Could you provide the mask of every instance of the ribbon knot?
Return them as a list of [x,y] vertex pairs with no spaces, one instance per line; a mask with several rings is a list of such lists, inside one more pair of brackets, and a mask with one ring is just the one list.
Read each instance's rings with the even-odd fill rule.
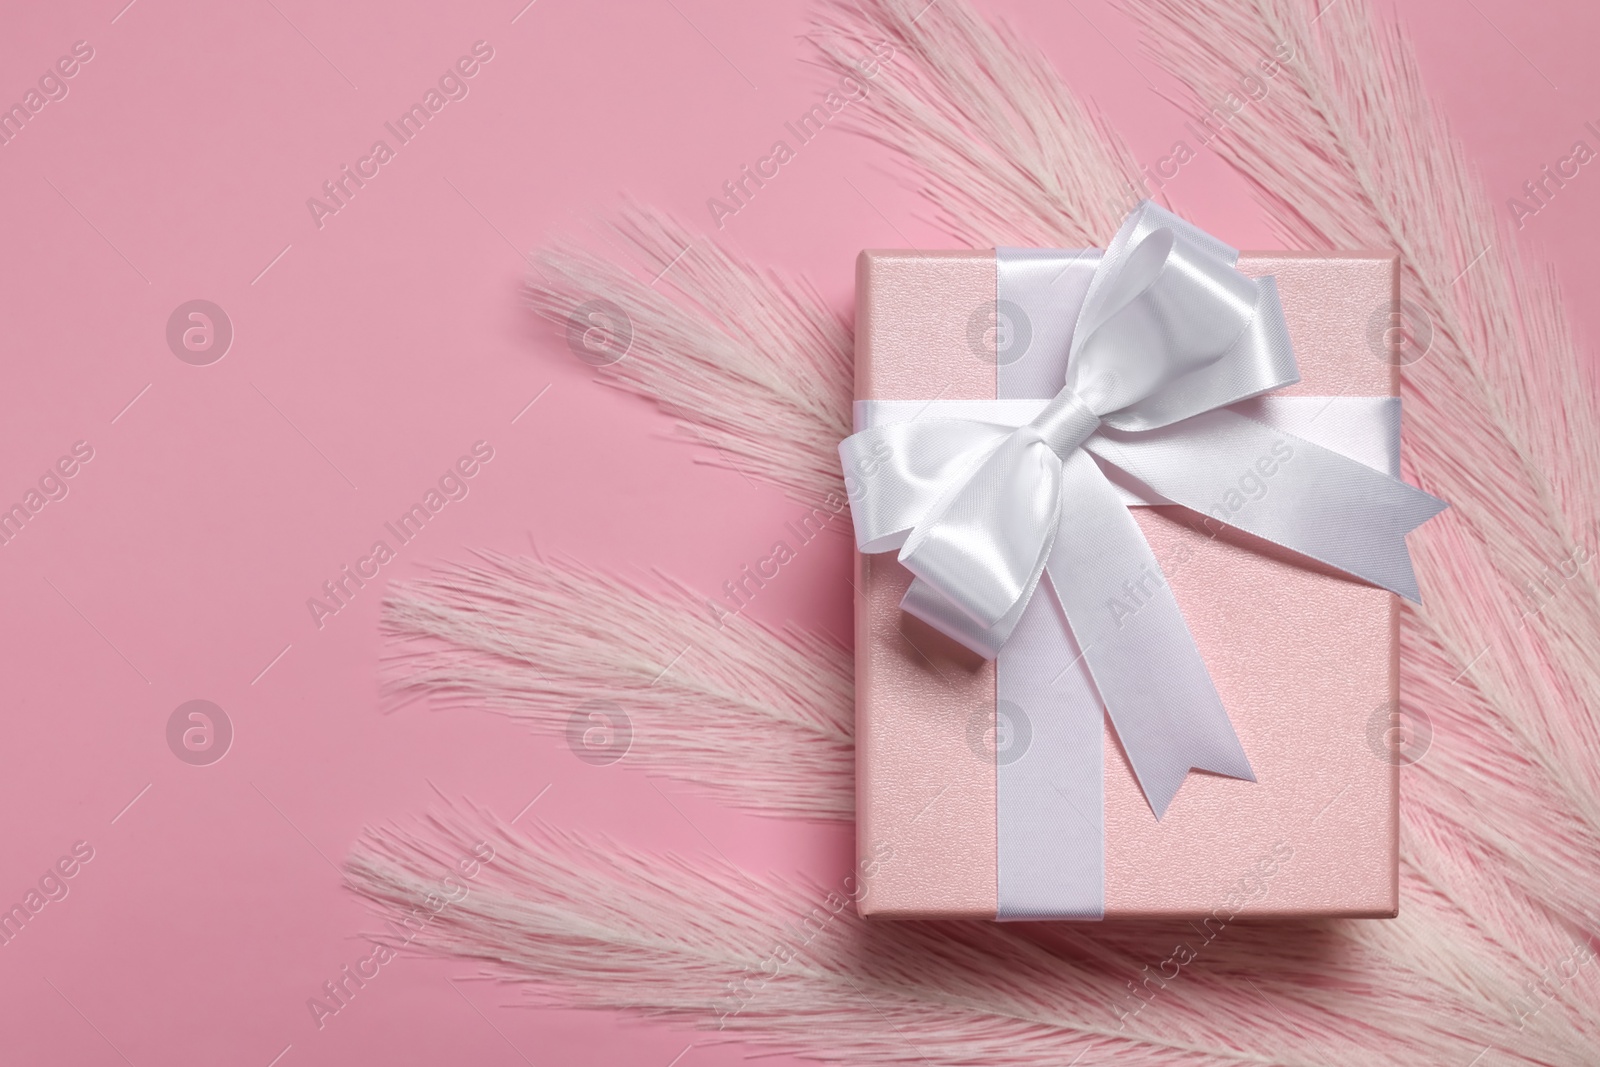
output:
[[[1073,329],[1063,383],[1048,401],[951,402],[961,415],[940,417],[949,406],[929,401],[908,418],[861,429],[839,446],[846,472],[863,474],[851,504],[858,546],[865,553],[899,550],[898,559],[915,577],[901,608],[989,659],[1001,654],[1027,611],[1051,613],[1064,621],[1062,674],[1081,658],[1153,811],[1160,818],[1191,768],[1254,780],[1248,761],[1175,600],[1123,497],[1134,490],[1147,502],[1180,504],[1414,600],[1419,596],[1403,537],[1446,505],[1379,469],[1255,419],[1248,401],[1300,379],[1273,279],[1249,279],[1235,269],[1238,251],[1147,201],[1128,218],[1095,267]],[[1214,505],[1271,463],[1271,493],[1218,517]],[[1047,583],[1054,599],[1035,595]]]
[[1099,429],[1102,420],[1084,401],[1069,389],[1064,388],[1029,425],[1063,462],[1069,454],[1076,450]]

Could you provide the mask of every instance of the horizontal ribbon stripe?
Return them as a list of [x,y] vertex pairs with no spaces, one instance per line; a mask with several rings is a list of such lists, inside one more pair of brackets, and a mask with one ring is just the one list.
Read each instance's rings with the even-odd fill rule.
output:
[[[1396,479],[1399,475],[1401,399],[1391,396],[1286,397],[1265,396],[1231,405],[1226,409],[1298,439],[1303,439]],[[865,400],[853,402],[853,427],[856,432],[920,420],[952,420],[985,423],[1010,430],[1030,423],[1049,403],[1048,399],[1020,399],[911,401],[897,400]],[[1143,487],[1117,485],[1126,506],[1156,506],[1174,503]],[[1083,446],[1094,452],[1097,443],[1091,437]]]

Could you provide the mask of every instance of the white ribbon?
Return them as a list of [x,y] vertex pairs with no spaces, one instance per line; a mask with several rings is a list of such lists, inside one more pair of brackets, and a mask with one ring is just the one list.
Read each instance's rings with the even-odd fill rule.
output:
[[[1131,214],[1105,252],[1062,261],[1063,253],[1013,253],[1015,276],[1037,286],[1087,284],[1077,315],[1040,322],[1035,337],[1070,338],[1064,380],[1045,401],[973,401],[924,403],[912,418],[886,413],[840,444],[860,551],[894,551],[915,577],[901,607],[989,659],[1011,642],[1042,585],[1054,594],[1043,630],[1026,640],[1028,660],[1049,659],[1066,676],[1080,657],[1155,815],[1160,819],[1191,768],[1254,781],[1252,770],[1161,570],[1127,508],[1130,503],[1178,503],[1413,600],[1419,595],[1403,537],[1447,505],[1397,479],[1390,461],[1286,432],[1285,427],[1309,427],[1322,416],[1260,395],[1299,380],[1273,278],[1249,279],[1235,269],[1238,252],[1148,201]],[[1249,473],[1273,469],[1265,494],[1236,509],[1225,505]],[[1318,397],[1333,427],[1349,424],[1352,404]],[[1060,913],[1051,903],[1021,903],[1014,918]],[[1043,263],[1056,278],[1027,281]],[[1033,404],[1026,421],[1017,420],[1017,404]]]

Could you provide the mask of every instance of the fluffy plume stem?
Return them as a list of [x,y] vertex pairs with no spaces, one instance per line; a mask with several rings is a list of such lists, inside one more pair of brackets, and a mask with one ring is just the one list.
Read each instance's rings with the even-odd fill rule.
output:
[[532,307],[561,331],[581,337],[591,301],[605,301],[624,315],[632,343],[619,360],[602,348],[598,373],[609,383],[650,399],[678,419],[681,433],[718,451],[714,462],[778,487],[810,507],[845,498],[835,446],[850,430],[852,339],[849,329],[806,284],[752,267],[703,234],[698,234],[645,207],[630,204],[604,231],[637,269],[573,241],[558,242],[538,254],[539,272],[530,276],[526,295]]
[[1591,710],[1600,703],[1600,591],[1592,568],[1600,503],[1600,447],[1594,403],[1551,277],[1529,271],[1439,112],[1419,84],[1414,57],[1397,26],[1376,24],[1364,0],[1342,0],[1318,11],[1293,0],[1123,0],[1149,31],[1158,61],[1188,87],[1195,101],[1213,100],[1273,53],[1292,55],[1264,93],[1235,112],[1212,147],[1244,177],[1291,241],[1309,248],[1395,248],[1401,252],[1412,333],[1432,336],[1403,374],[1410,469],[1425,488],[1451,501],[1452,511],[1410,538],[1425,604],[1408,615],[1403,687],[1410,708],[1468,728],[1484,744],[1461,750],[1455,778],[1425,766],[1424,801],[1480,843],[1485,865],[1501,866],[1576,925],[1598,930],[1592,887],[1600,880],[1600,728]]
[[857,59],[881,40],[892,44],[896,54],[846,121],[856,130],[903,155],[912,168],[942,228],[975,248],[1005,244],[1082,247],[1104,243],[1140,198],[1137,163],[1103,118],[1085,108],[1068,90],[1043,55],[1006,26],[984,22],[968,4],[907,0],[831,0],[819,7],[811,36],[823,66],[842,75],[855,73]]
[[600,700],[620,710],[630,724],[629,738],[608,734],[600,740],[625,749],[595,752],[600,759],[625,756],[661,774],[693,781],[728,803],[774,814],[843,819],[853,814],[853,680],[849,652],[831,641],[794,629],[781,635],[676,586],[653,590],[568,562],[549,563],[480,550],[474,563],[439,565],[426,579],[394,584],[383,604],[382,630],[400,644],[388,664],[388,691],[399,697],[426,695],[442,705],[487,708],[577,742],[587,728],[573,717]]

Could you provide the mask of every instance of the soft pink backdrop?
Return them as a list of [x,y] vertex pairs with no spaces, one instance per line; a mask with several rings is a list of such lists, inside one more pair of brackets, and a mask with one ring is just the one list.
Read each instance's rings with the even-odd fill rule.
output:
[[[0,1059],[6,1063],[135,1064],[561,1063],[730,1064],[749,1051],[636,1019],[528,1008],[508,986],[446,982],[469,967],[408,956],[394,962],[319,1032],[305,1001],[366,949],[357,936],[374,924],[333,870],[362,828],[465,793],[509,818],[549,784],[527,816],[694,854],[712,845],[740,864],[837,882],[849,865],[845,830],[753,820],[663,782],[679,813],[628,763],[590,767],[556,741],[483,714],[379,710],[376,583],[318,630],[304,604],[479,438],[496,457],[380,577],[381,583],[475,546],[566,553],[608,568],[665,571],[711,594],[770,545],[795,506],[662,441],[669,423],[644,403],[607,390],[519,307],[520,252],[631,194],[708,226],[704,202],[817,97],[821,75],[803,63],[804,0],[465,1],[327,5],[295,0],[10,3],[0,9],[0,104],[14,100],[80,39],[95,55],[0,154],[1,504],[10,506],[79,439],[95,456],[0,555],[3,604],[0,904],[9,907],[79,839],[96,855],[0,955]],[[1500,204],[1600,120],[1599,13],[1575,0],[1529,7],[1511,0],[1417,0],[1404,7],[1427,76]],[[721,234],[753,259],[807,274],[840,309],[848,309],[859,247],[945,244],[870,146],[831,129],[805,148]],[[1104,105],[1145,161],[1163,155],[1182,127],[1130,25],[1104,1],[985,0],[1044,46],[1077,90]],[[1600,217],[1600,172],[1593,163],[1519,234],[1565,283],[1586,354],[1600,334],[1592,244]],[[479,39],[495,55],[420,135],[319,231],[304,204]],[[840,537],[808,547],[753,604],[754,615],[848,628],[847,548]],[[1167,186],[1174,206],[1239,246],[1272,247],[1276,241],[1235,179],[1207,154]],[[178,361],[164,342],[168,314],[195,297],[221,304],[237,332],[226,358],[203,368]],[[180,763],[165,743],[168,715],[195,697],[219,703],[235,726],[231,751],[209,767]]]

